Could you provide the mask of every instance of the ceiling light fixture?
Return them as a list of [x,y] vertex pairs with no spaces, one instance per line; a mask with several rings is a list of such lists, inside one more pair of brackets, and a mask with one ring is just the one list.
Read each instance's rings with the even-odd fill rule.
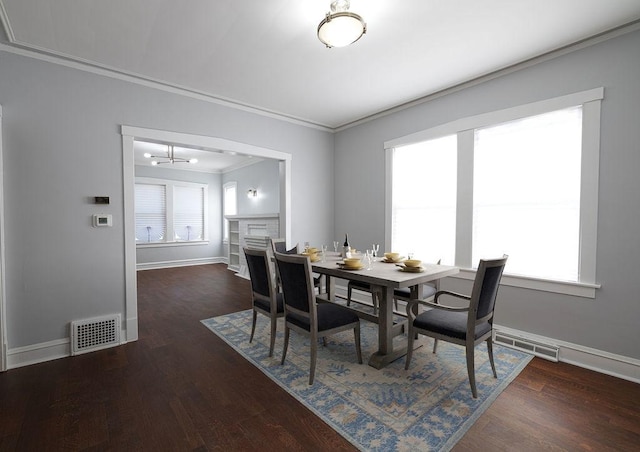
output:
[[349,0],[335,0],[330,5],[331,13],[327,13],[325,18],[320,23],[317,30],[318,39],[329,48],[334,47],[343,47],[351,44],[359,40],[366,31],[366,24],[360,15],[348,11],[350,4]]
[[174,164],[175,163],[189,163],[194,164],[198,162],[198,158],[194,158],[188,159],[179,157],[175,157],[174,152],[174,147],[171,145],[167,145],[167,156],[155,156],[145,152],[144,156],[145,158],[162,159],[164,160],[152,160],[150,164],[154,166],[168,163]]

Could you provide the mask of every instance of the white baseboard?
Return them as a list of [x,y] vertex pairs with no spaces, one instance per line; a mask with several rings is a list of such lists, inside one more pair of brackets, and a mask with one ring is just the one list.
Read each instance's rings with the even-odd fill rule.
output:
[[[499,325],[494,326],[504,332],[544,344],[550,344],[559,347],[559,361],[637,383],[640,383],[640,360],[619,355],[571,343],[537,335]],[[43,343],[10,349],[7,353],[7,369],[11,369],[71,356],[70,343],[69,337]],[[137,339],[137,331],[128,328],[135,323],[134,319],[127,319],[127,331],[123,331],[123,337],[127,337],[127,342]],[[345,292],[344,287],[336,287],[338,293]]]
[[640,383],[640,360],[595,349],[572,343],[538,335],[494,324],[494,328],[498,329],[503,332],[524,338],[532,341],[555,346],[559,348],[559,352],[558,361],[570,364],[637,383]]
[[201,265],[220,263],[225,263],[226,259],[222,257],[211,257],[209,258],[204,258],[180,260],[168,261],[155,262],[143,263],[136,263],[136,271],[155,269],[159,269],[188,266]]
[[[9,349],[7,353],[7,369],[12,369],[40,363],[73,356],[71,352],[71,338],[65,338],[27,346]],[[122,340],[119,345],[124,345],[125,343],[137,340],[137,322],[135,322],[135,337],[131,337],[131,330],[125,330],[121,332],[121,338],[127,338]],[[131,319],[127,319],[127,325],[131,324]]]
[[7,357],[7,369],[11,369],[39,363],[71,356],[70,338],[65,338],[43,343],[20,347],[8,350]]

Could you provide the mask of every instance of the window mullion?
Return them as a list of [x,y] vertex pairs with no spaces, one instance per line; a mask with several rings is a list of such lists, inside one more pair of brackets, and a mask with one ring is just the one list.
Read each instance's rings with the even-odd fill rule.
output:
[[166,241],[171,242],[175,241],[174,216],[174,188],[173,184],[166,184],[166,214],[167,236]]
[[472,243],[473,221],[473,163],[474,129],[458,132],[457,136],[458,140],[457,195],[456,220],[456,246],[455,255],[456,265],[465,268],[472,268]]

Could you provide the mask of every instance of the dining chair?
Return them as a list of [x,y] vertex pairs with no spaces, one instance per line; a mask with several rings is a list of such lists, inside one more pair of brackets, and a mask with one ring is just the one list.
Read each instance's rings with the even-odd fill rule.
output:
[[[359,281],[355,281],[349,280],[347,288],[347,306],[350,306],[354,289],[362,292],[366,292],[370,294],[372,298],[373,312],[374,315],[377,315],[378,307],[379,302],[378,301],[381,296],[381,294],[372,287],[369,283]],[[396,303],[396,310],[397,308],[397,300]]]
[[[422,285],[423,292],[422,295],[421,300],[425,301],[430,300],[431,302],[435,294],[440,288],[440,280],[436,280],[435,282],[431,283],[427,283]],[[398,309],[398,301],[403,301],[409,303],[412,298],[411,288],[395,288],[394,291],[394,299],[396,310]],[[441,265],[441,259],[437,261],[436,265]]]
[[[299,250],[299,245],[297,244],[290,249],[286,249],[286,239],[282,238],[271,238],[271,243],[274,254],[277,252],[287,254],[298,254]],[[320,292],[322,281],[322,276],[314,276],[314,285]],[[276,284],[279,288],[279,281],[276,277]]]
[[290,336],[290,331],[293,330],[310,338],[310,366],[309,385],[313,384],[314,380],[317,356],[318,339],[343,331],[353,329],[354,333],[358,363],[362,364],[362,357],[360,339],[360,322],[358,317],[351,309],[331,303],[317,303],[314,288],[310,259],[306,256],[275,253],[277,270],[279,274],[284,297],[285,317],[285,332],[284,345],[281,365],[284,365]]
[[270,263],[270,259],[266,249],[257,249],[244,247],[244,251],[249,271],[252,289],[252,299],[253,315],[251,333],[249,342],[251,343],[254,336],[257,319],[257,314],[260,313],[270,318],[271,326],[271,331],[269,357],[273,356],[276,334],[277,319],[284,316],[284,305],[282,293],[277,292],[274,272]]
[[286,238],[270,238],[272,249],[274,253],[296,254],[298,253],[298,244],[291,248],[292,249],[287,249],[286,244]]
[[[486,341],[489,358],[494,377],[497,378],[493,355],[492,332],[495,303],[500,282],[508,256],[504,255],[501,259],[480,260],[472,290],[470,296],[446,290],[437,291],[433,302],[415,300],[411,300],[407,306],[408,327],[408,346],[406,358],[405,369],[408,369],[412,358],[414,337],[418,334],[434,337],[433,353],[436,353],[437,341],[441,340],[465,346],[468,375],[473,397],[477,399],[477,392],[474,361],[475,347],[479,344]],[[440,304],[438,301],[441,296],[450,296],[467,300],[469,306],[457,307]],[[422,303],[432,308],[415,316],[412,308],[417,303]]]

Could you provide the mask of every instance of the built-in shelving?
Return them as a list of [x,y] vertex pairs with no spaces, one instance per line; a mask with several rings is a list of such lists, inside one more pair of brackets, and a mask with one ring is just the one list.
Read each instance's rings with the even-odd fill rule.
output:
[[229,222],[228,269],[236,272],[241,276],[248,277],[248,272],[246,268],[246,260],[242,248],[246,246],[261,248],[269,246],[269,239],[280,237],[279,218],[279,214],[254,214],[252,215],[230,215],[225,217]]

